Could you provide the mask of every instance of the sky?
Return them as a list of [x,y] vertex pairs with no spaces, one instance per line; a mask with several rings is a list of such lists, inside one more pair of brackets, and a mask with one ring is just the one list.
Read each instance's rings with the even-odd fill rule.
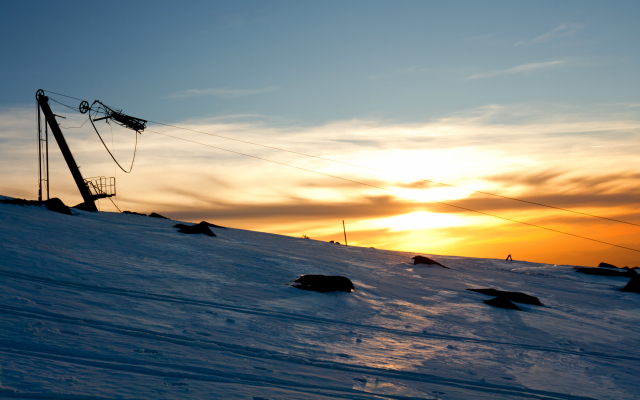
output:
[[[117,207],[197,222],[203,220],[233,227],[343,242],[342,221],[346,224],[349,244],[421,253],[516,259],[563,264],[596,265],[601,261],[630,266],[640,265],[640,253],[456,208],[461,207],[640,250],[640,227],[517,202],[420,180],[425,179],[639,224],[640,139],[640,1],[481,1],[354,1],[112,2],[108,4],[64,1],[0,3],[0,195],[37,198],[36,89],[44,89],[51,99],[76,108],[80,101],[52,93],[56,92],[92,102],[96,99],[136,117],[217,135],[213,136],[153,123],[141,134],[132,174],[117,169],[85,116],[51,101],[73,153],[84,176],[116,176]],[[51,196],[76,205],[81,199],[54,141],[50,150]],[[101,122],[96,126],[123,166],[131,163],[135,141],[134,132]],[[101,199],[100,210],[117,211],[112,203]],[[340,161],[346,165],[296,153]]]

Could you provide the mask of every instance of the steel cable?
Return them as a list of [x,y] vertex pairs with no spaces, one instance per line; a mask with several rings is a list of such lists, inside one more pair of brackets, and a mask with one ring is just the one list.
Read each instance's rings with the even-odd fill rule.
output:
[[454,185],[426,179],[418,178],[403,174],[386,171],[350,163],[327,158],[303,153],[271,146],[233,138],[177,126],[153,121],[147,122],[166,126],[230,140],[253,145],[290,153],[318,159],[373,171],[409,178],[420,181],[427,182],[468,191],[501,198],[530,204],[591,217],[629,225],[640,226],[640,224],[620,220],[596,215],[560,207],[553,206],[531,201],[478,190],[470,189]]
[[[147,131],[157,134],[213,148],[269,162],[321,175],[354,183],[375,188],[393,193],[403,195],[400,192],[387,188],[349,179],[325,173],[272,160],[215,146],[158,132],[147,129]],[[571,236],[582,239],[612,246],[636,252],[640,252],[640,250],[603,241],[542,226],[492,214],[444,202],[432,200],[425,200],[425,202],[440,204],[470,212],[481,214],[508,221],[542,229],[565,235]]]

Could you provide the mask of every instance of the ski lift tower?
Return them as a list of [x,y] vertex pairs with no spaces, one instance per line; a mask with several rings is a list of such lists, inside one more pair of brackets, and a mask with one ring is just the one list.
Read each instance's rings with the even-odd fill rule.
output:
[[[75,207],[88,211],[98,211],[95,204],[96,199],[112,197],[116,194],[115,185],[115,178],[97,177],[84,179],[75,161],[56,119],[56,116],[52,111],[48,103],[49,99],[44,93],[45,92],[41,89],[36,92],[36,99],[38,103],[38,139],[39,161],[39,200],[42,201],[43,191],[43,186],[46,186],[46,191],[47,199],[49,198],[48,147],[48,132],[47,125],[51,130],[84,201],[84,202]],[[79,106],[79,111],[83,114],[90,110],[88,102],[82,101]],[[40,111],[44,114],[45,120],[45,132],[43,136],[40,121]]]

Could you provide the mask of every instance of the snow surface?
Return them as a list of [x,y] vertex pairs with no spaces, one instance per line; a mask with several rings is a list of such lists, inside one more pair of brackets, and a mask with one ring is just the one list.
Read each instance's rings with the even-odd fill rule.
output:
[[[570,266],[449,256],[427,255],[451,268],[412,265],[410,253],[355,247],[242,230],[212,228],[218,237],[178,234],[173,221],[126,214],[74,211],[74,216],[59,214],[43,208],[0,204],[0,398],[93,399],[177,399],[192,398],[215,399],[483,399],[506,398],[562,399],[638,399],[640,294],[620,292],[629,278],[592,276],[576,273]],[[356,292],[323,294],[295,289],[288,285],[302,274],[347,275],[354,283]],[[537,295],[544,307],[520,305],[522,312],[494,308],[482,303],[490,297],[464,289],[489,287]]]

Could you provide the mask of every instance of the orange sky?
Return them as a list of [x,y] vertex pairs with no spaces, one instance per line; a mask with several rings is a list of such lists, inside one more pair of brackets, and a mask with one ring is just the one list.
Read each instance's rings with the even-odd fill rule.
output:
[[[634,117],[635,108],[625,104],[612,112],[596,115],[554,113],[544,109],[494,106],[471,110],[420,124],[397,124],[392,121],[365,120],[338,121],[327,125],[294,128],[257,120],[225,119],[186,121],[178,125],[387,171],[395,174],[385,174],[171,128],[151,126],[152,130],[386,188],[391,192],[217,150],[147,132],[143,133],[133,172],[127,175],[116,169],[98,139],[87,127],[63,130],[84,176],[117,176],[117,202],[121,209],[147,213],[154,211],[178,220],[207,221],[232,227],[343,242],[342,220],[346,221],[349,244],[422,253],[499,258],[512,254],[514,259],[552,263],[596,266],[601,260],[621,266],[640,266],[640,253],[546,231],[429,202],[435,200],[638,249],[640,228],[497,198],[419,181],[423,178],[590,213],[640,224],[637,206],[640,199],[638,159],[640,124]],[[0,195],[29,198],[37,197],[37,158],[35,154],[34,112],[30,109],[1,110]],[[51,194],[73,206],[81,200],[57,147],[51,143]],[[113,147],[122,164],[127,165],[132,154],[133,132],[113,128]],[[497,114],[527,116],[514,124],[494,123]],[[62,127],[80,126],[84,119],[67,113]],[[107,142],[111,142],[111,129],[105,124],[99,125]],[[112,204],[102,199],[99,206],[106,211],[116,211]]]

